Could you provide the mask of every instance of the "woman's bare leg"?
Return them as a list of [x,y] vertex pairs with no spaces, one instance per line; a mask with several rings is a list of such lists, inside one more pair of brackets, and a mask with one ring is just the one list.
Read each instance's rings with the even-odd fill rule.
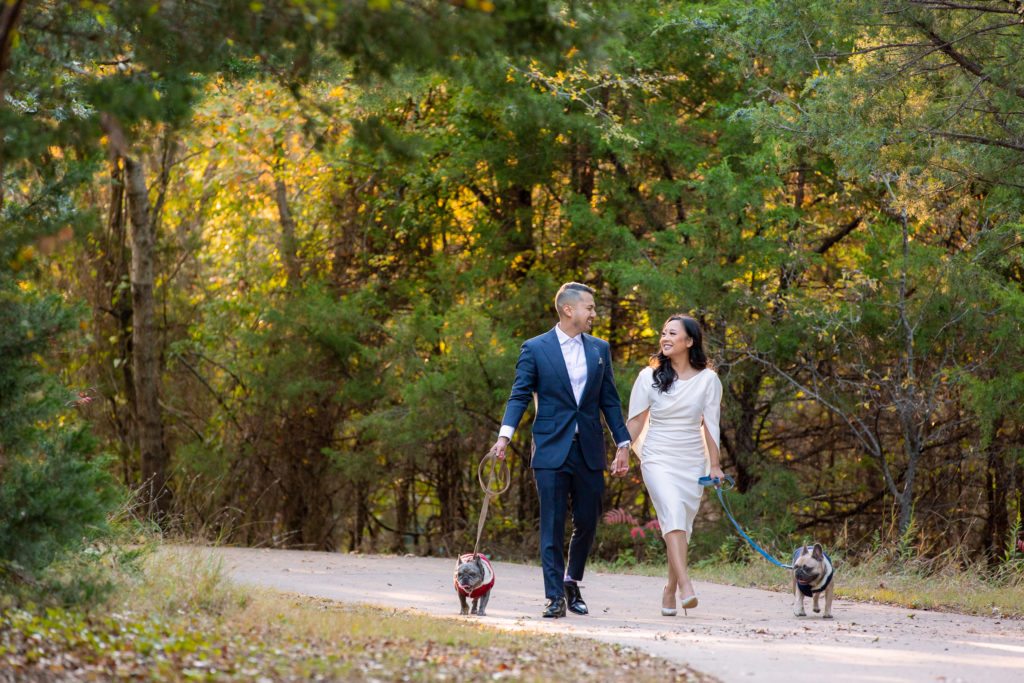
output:
[[676,530],[666,534],[664,538],[666,543],[669,569],[669,579],[666,591],[670,585],[678,590],[684,599],[696,594],[694,588],[687,571],[687,547],[686,531]]
[[666,545],[666,552],[668,559],[668,573],[667,582],[663,590],[662,607],[668,609],[675,610],[676,606],[676,592],[678,588],[676,567],[673,561],[671,550],[672,544],[671,536],[678,532],[670,532],[662,537]]

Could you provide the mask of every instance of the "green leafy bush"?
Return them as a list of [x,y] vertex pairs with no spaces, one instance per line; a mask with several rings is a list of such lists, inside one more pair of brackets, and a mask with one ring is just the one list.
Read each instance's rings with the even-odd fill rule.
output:
[[33,572],[48,566],[63,549],[74,549],[109,531],[106,520],[107,514],[118,503],[118,494],[109,475],[102,469],[101,462],[83,460],[81,456],[87,438],[82,429],[48,438],[42,443],[40,457],[19,459],[6,468],[0,488],[0,559]]
[[60,299],[23,289],[0,273],[0,591],[12,596],[26,595],[64,601],[91,600],[102,592],[107,581],[102,579],[93,556],[74,557],[92,545],[112,533],[107,518],[121,503],[121,493],[105,467],[105,458],[95,456],[97,443],[73,417],[63,413],[75,410],[64,402],[66,391],[45,371],[44,358],[56,348],[59,335],[77,322],[77,312],[63,305]]

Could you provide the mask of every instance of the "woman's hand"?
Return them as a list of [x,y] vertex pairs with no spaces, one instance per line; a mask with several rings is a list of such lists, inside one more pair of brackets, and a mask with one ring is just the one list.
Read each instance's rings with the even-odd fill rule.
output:
[[617,448],[616,455],[611,466],[611,475],[622,477],[627,473],[629,465],[629,447]]
[[713,465],[710,467],[710,471],[709,475],[713,480],[724,481],[725,475],[723,471],[719,465]]

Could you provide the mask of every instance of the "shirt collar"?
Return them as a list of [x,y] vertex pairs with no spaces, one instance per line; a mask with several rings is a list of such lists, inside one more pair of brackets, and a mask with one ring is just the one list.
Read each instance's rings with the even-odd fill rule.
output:
[[568,343],[582,343],[582,332],[573,337],[568,336],[556,323],[554,328],[560,344],[561,345]]

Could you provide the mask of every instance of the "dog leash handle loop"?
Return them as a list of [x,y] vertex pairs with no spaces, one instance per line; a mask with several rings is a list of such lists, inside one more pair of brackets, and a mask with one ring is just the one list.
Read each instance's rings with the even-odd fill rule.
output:
[[495,498],[510,488],[511,480],[510,471],[506,460],[498,461],[494,453],[488,452],[481,460],[478,467],[478,480],[484,493],[484,498],[478,522],[478,529],[473,552],[474,558],[478,553],[478,548],[491,498]]
[[507,460],[499,460],[491,453],[486,453],[478,465],[478,481],[485,494],[490,497],[495,497],[507,491],[511,483],[510,472]]
[[[717,478],[712,478],[707,476],[699,478],[698,483],[703,486],[714,486],[717,495],[724,510],[741,537],[755,550],[773,564],[784,569],[793,569],[792,565],[783,564],[767,553],[752,540],[743,530],[735,519],[723,496],[723,491],[728,491],[735,487],[735,481],[730,475],[724,475],[724,480]],[[724,487],[726,481],[730,486]]]
[[[698,483],[703,486],[709,486],[722,487],[721,490],[726,491],[733,489],[735,486],[735,480],[730,475],[725,474],[723,479],[707,476],[699,478]],[[727,482],[728,486],[724,486]]]

